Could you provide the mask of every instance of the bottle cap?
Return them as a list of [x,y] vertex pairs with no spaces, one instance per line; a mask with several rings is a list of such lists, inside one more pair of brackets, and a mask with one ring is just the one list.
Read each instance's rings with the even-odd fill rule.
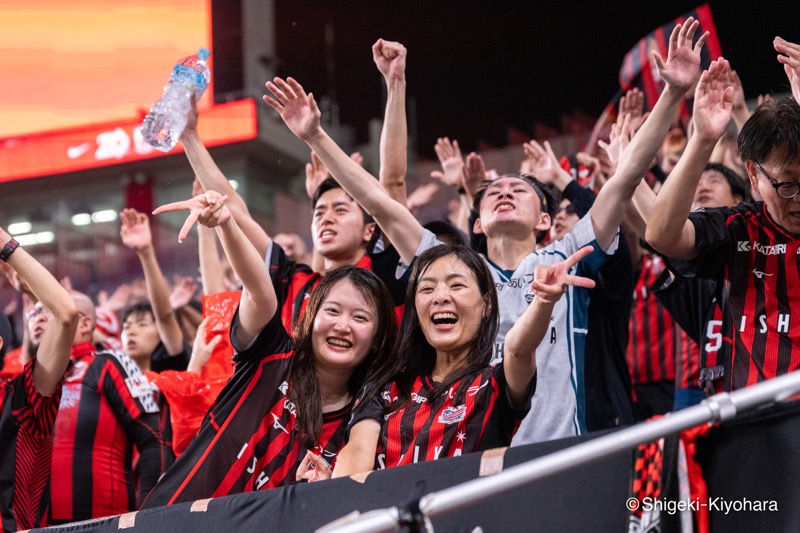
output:
[[197,56],[202,60],[204,60],[208,58],[210,54],[209,50],[207,48],[201,47],[198,51]]

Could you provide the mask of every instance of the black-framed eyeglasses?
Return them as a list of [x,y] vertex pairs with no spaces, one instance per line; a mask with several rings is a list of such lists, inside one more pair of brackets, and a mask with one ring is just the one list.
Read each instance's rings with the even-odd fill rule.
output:
[[760,171],[764,175],[775,190],[778,196],[783,199],[794,199],[800,192],[800,182],[793,181],[791,182],[778,182],[769,175],[757,161],[755,164]]

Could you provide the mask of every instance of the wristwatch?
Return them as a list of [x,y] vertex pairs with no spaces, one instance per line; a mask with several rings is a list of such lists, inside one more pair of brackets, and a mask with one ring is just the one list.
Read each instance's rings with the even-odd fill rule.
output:
[[5,244],[5,245],[0,252],[0,258],[3,262],[7,262],[7,261],[13,253],[19,246],[18,241],[12,238],[9,242]]

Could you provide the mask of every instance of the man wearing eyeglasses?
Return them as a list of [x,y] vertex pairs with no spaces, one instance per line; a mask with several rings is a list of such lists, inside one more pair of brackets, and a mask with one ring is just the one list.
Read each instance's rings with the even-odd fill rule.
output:
[[718,378],[724,390],[735,390],[800,368],[800,307],[792,288],[800,282],[800,146],[800,108],[796,100],[800,95],[800,47],[776,38],[775,49],[788,55],[783,58],[798,67],[787,67],[794,97],[761,105],[742,128],[738,142],[752,188],[763,198],[763,202],[741,204],[731,208],[703,209],[689,214],[697,184],[712,150],[731,119],[730,67],[724,59],[717,60],[702,77],[695,94],[694,133],[684,154],[656,200],[648,224],[646,238],[651,245],[672,259],[680,274],[716,280],[717,297],[722,313],[721,349],[718,353],[718,366],[710,377]]

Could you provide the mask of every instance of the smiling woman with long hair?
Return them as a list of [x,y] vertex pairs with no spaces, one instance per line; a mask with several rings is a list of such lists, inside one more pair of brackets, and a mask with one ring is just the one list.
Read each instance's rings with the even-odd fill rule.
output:
[[[375,371],[376,378],[364,389],[350,423],[348,444],[341,450],[333,476],[339,477],[376,468],[386,468],[474,452],[509,445],[519,423],[528,412],[535,387],[536,362],[535,351],[548,329],[553,306],[570,285],[592,288],[592,280],[568,274],[570,269],[593,250],[587,246],[559,263],[538,268],[532,284],[534,299],[506,337],[504,361],[491,367],[492,349],[498,326],[497,297],[489,268],[476,252],[461,246],[441,245],[426,251],[417,258],[408,288],[404,314],[394,355]],[[322,463],[310,475],[301,471],[297,474],[312,480],[328,478],[331,474]]]
[[299,464],[310,450],[322,465],[333,466],[341,446],[355,395],[362,387],[372,365],[379,364],[390,354],[396,332],[392,300],[384,284],[371,272],[352,266],[341,267],[326,274],[312,295],[292,340],[282,325],[277,298],[268,272],[261,257],[236,224],[225,205],[226,198],[209,191],[190,200],[161,207],[155,213],[189,208],[192,213],[181,231],[181,241],[195,220],[216,229],[228,258],[243,286],[240,304],[231,326],[231,339],[236,351],[234,374],[216,399],[195,438],[150,494],[144,506],[151,507],[276,487],[292,481]]

